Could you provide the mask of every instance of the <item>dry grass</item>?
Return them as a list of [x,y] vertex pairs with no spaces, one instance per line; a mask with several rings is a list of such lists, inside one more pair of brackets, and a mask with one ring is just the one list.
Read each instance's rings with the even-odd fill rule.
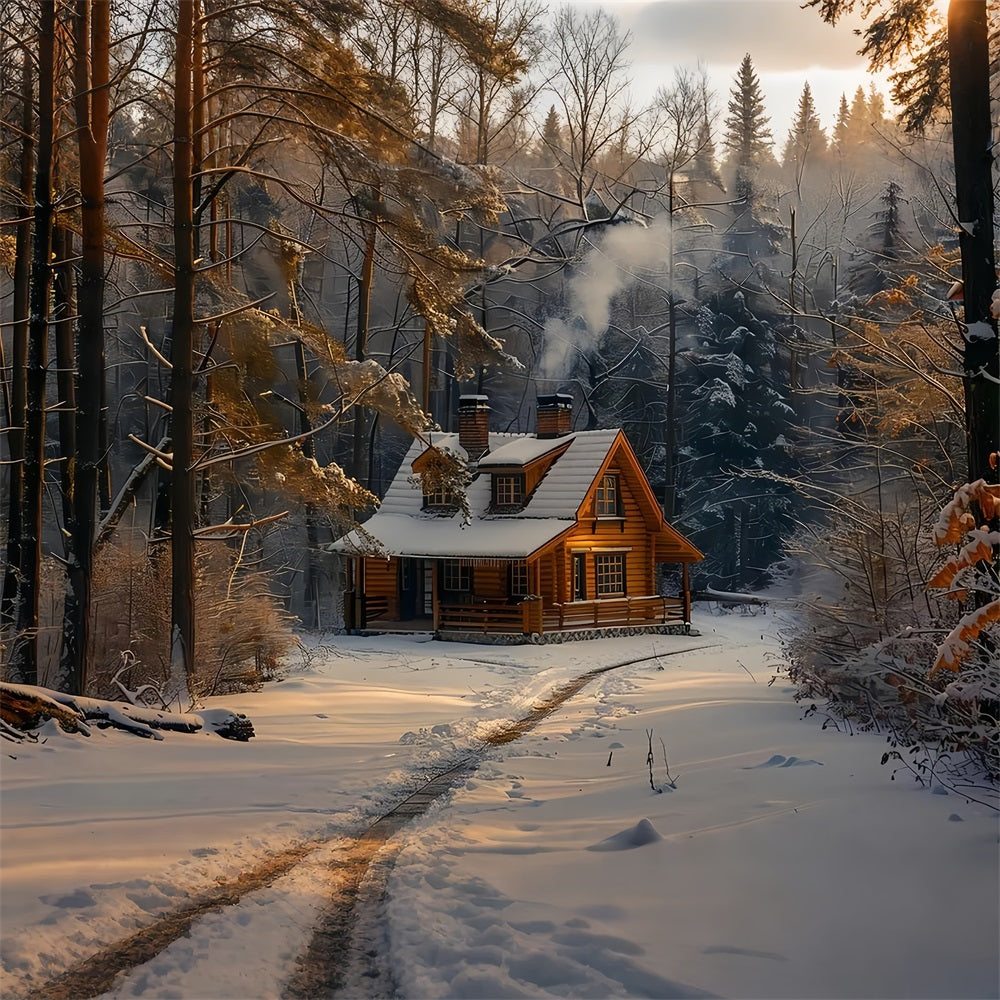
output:
[[[266,574],[238,566],[237,552],[224,545],[211,542],[198,551],[195,604],[198,624],[191,691],[197,698],[255,688],[278,672],[281,660],[294,643],[291,618],[268,591]],[[170,554],[166,546],[147,547],[141,538],[102,547],[94,568],[90,672],[86,694],[97,697],[122,697],[113,679],[123,664],[123,653],[130,652],[135,661],[119,678],[131,691],[143,684],[162,685],[168,678],[170,611]],[[60,565],[52,559],[44,567],[40,616],[39,683],[46,686],[55,675],[60,643],[64,578]]]

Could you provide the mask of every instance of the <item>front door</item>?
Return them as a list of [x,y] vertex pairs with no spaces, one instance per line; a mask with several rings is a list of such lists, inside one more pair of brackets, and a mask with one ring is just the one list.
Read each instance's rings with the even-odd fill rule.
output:
[[424,574],[423,559],[400,558],[399,563],[399,593],[400,621],[409,621],[422,615],[424,610],[423,593]]

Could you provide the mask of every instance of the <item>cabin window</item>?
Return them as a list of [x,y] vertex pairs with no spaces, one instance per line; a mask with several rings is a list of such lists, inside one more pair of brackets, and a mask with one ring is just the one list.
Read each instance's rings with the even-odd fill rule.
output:
[[598,597],[625,596],[625,555],[622,553],[595,555],[595,581],[596,593]]
[[529,595],[529,577],[527,564],[523,562],[515,562],[510,565],[509,570],[509,597],[523,597]]
[[524,488],[525,482],[523,474],[493,474],[493,508],[519,508],[523,506],[524,500]]
[[622,510],[619,475],[610,473],[603,475],[597,486],[595,498],[595,512],[598,517],[621,517],[623,512]]
[[464,564],[457,560],[444,560],[442,567],[442,589],[447,592],[456,593],[469,593],[472,589],[472,567]]
[[443,488],[438,488],[424,494],[423,505],[425,509],[435,509],[453,511],[458,506],[458,502],[455,492]]

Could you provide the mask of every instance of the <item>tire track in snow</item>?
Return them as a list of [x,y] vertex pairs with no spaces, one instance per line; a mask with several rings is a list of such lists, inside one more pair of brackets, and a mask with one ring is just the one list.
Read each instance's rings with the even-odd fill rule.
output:
[[[335,993],[350,979],[353,986],[364,983],[364,995],[392,997],[392,988],[385,972],[360,932],[375,921],[392,865],[403,844],[390,844],[393,837],[414,818],[423,815],[432,803],[452,789],[457,782],[473,772],[489,748],[509,744],[527,733],[598,676],[623,667],[710,648],[718,643],[663,652],[594,668],[554,689],[525,715],[482,738],[463,760],[432,777],[395,807],[382,815],[360,834],[344,836],[345,848],[333,865],[334,893],[284,994],[291,998],[315,998]],[[88,1000],[111,990],[120,974],[142,966],[190,931],[193,924],[207,912],[238,904],[244,896],[272,884],[321,847],[329,846],[332,840],[315,840],[293,845],[266,858],[261,864],[202,894],[123,939],[119,939],[24,995],[24,1000]]]
[[382,959],[381,912],[393,863],[404,845],[402,839],[390,840],[414,818],[423,815],[432,803],[474,771],[489,748],[510,744],[529,732],[598,676],[623,667],[719,645],[709,644],[637,658],[594,668],[556,688],[519,720],[502,725],[479,741],[479,748],[470,759],[432,778],[421,790],[378,820],[359,841],[357,854],[363,869],[353,873],[348,892],[338,892],[317,925],[313,937],[283,995],[288,1000],[316,1000],[319,996],[352,1000],[390,1000],[397,995],[387,963]]

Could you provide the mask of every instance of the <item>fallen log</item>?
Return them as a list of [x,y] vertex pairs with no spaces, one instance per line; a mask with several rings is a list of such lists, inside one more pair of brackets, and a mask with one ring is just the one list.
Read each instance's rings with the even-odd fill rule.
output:
[[161,730],[184,733],[213,732],[223,738],[246,742],[255,735],[252,724],[244,715],[227,710],[211,710],[203,715],[195,712],[176,713],[123,702],[116,702],[70,695],[34,686],[0,682],[0,734],[9,739],[18,740],[53,718],[65,732],[89,735],[88,723],[104,728],[112,727],[147,739],[162,740]]
[[704,590],[693,592],[691,596],[692,601],[710,601],[722,603],[741,605],[740,604],[766,606],[770,603],[768,599],[759,597],[755,595],[739,592],[731,592],[719,591],[709,587]]

